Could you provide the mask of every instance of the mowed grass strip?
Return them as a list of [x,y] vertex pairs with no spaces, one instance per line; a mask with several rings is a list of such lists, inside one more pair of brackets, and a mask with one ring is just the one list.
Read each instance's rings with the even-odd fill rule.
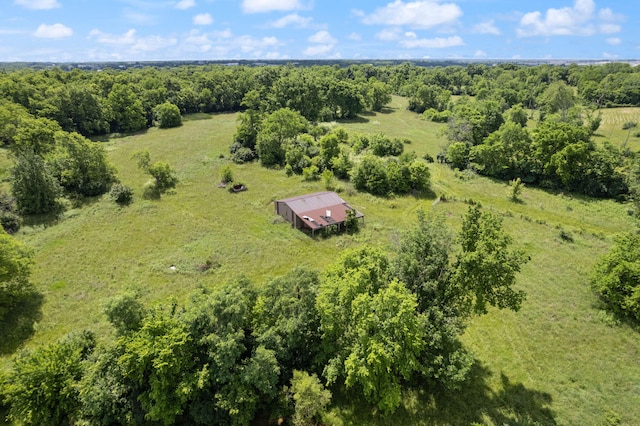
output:
[[[105,145],[123,183],[132,187],[136,194],[132,205],[120,208],[104,195],[67,212],[57,223],[24,227],[17,237],[34,248],[36,265],[32,279],[45,295],[42,318],[27,348],[53,341],[69,331],[88,327],[107,340],[112,335],[101,308],[107,299],[124,290],[137,290],[148,305],[175,298],[180,302],[198,286],[211,287],[244,274],[257,284],[301,264],[319,270],[335,260],[343,249],[363,244],[382,245],[392,253],[401,235],[414,224],[418,209],[443,215],[455,231],[472,200],[501,216],[516,245],[532,256],[519,278],[518,286],[529,294],[519,313],[494,311],[471,322],[462,339],[479,360],[471,381],[460,391],[431,396],[425,391],[407,391],[402,409],[393,418],[383,418],[337,394],[338,405],[330,415],[336,424],[457,424],[482,423],[601,424],[610,416],[619,415],[622,424],[633,424],[640,416],[640,340],[637,332],[624,326],[606,326],[595,304],[596,300],[588,287],[588,272],[596,260],[610,247],[613,235],[634,227],[624,205],[608,200],[596,200],[525,187],[519,203],[510,202],[507,184],[463,172],[455,172],[442,165],[431,164],[433,195],[422,198],[411,197],[381,198],[355,192],[348,183],[341,182],[343,198],[365,214],[366,225],[359,234],[312,239],[283,222],[274,213],[272,200],[324,189],[320,182],[303,182],[299,176],[286,177],[284,171],[265,169],[257,163],[233,166],[234,178],[248,187],[248,191],[234,194],[218,187],[220,166],[229,164],[228,150],[236,125],[236,114],[222,114],[187,120],[181,128],[165,130],[152,129],[140,134],[111,140]],[[389,109],[354,122],[337,123],[351,132],[384,133],[393,137],[409,137],[413,142],[404,149],[435,155],[443,144],[442,125],[432,124],[405,110],[407,100],[395,97]],[[138,169],[130,155],[141,148],[150,150],[152,161],[166,161],[175,168],[181,181],[175,190],[158,200],[141,199],[143,185],[150,178]],[[1,363],[6,369],[11,356],[4,356]]]

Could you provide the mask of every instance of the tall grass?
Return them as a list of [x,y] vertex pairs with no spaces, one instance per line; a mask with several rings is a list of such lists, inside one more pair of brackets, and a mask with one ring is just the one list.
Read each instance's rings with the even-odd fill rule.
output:
[[[179,301],[199,286],[212,287],[242,273],[258,285],[269,277],[279,275],[298,264],[320,269],[333,262],[344,248],[370,243],[387,248],[392,255],[399,236],[414,224],[419,209],[441,214],[456,231],[470,202],[475,202],[503,217],[505,227],[514,237],[516,246],[524,248],[531,258],[519,277],[518,286],[529,294],[520,313],[494,311],[471,322],[463,337],[464,344],[475,353],[478,363],[468,384],[456,392],[419,387],[406,392],[403,407],[393,418],[382,418],[348,395],[335,394],[338,403],[327,419],[338,424],[566,424],[600,424],[620,418],[621,424],[634,424],[640,416],[640,339],[637,331],[605,322],[587,283],[590,267],[610,247],[613,235],[631,229],[633,224],[622,204],[525,187],[518,203],[510,201],[508,184],[431,164],[433,196],[381,198],[356,192],[344,181],[342,196],[365,215],[366,224],[359,234],[313,239],[292,228],[274,213],[273,200],[324,189],[321,182],[303,182],[299,176],[287,177],[283,171],[262,168],[259,164],[232,165],[234,179],[248,186],[248,191],[234,194],[218,187],[221,166],[229,164],[228,147],[235,129],[236,115],[224,113],[185,121],[181,128],[149,131],[104,142],[110,159],[117,167],[121,181],[135,190],[134,203],[120,208],[106,196],[95,198],[68,210],[58,221],[27,225],[16,236],[35,249],[35,268],[32,278],[45,297],[40,321],[26,347],[34,347],[54,340],[73,329],[93,329],[106,341],[112,333],[101,310],[106,300],[126,288],[139,291],[145,303],[152,304],[174,297]],[[430,123],[407,111],[405,99],[395,98],[387,110],[353,122],[336,123],[351,132],[384,133],[393,137],[409,137],[413,142],[404,149],[435,155],[443,143],[442,126]],[[174,191],[157,200],[141,199],[142,189],[149,177],[137,168],[130,154],[141,149],[149,149],[153,161],[166,161],[176,168],[180,182]],[[12,354],[2,357],[2,368],[8,367]]]

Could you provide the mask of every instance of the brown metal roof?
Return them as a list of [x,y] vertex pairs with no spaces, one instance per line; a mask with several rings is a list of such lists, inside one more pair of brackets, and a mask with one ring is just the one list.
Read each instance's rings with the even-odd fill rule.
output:
[[[297,216],[312,230],[323,228],[330,225],[345,222],[347,211],[352,210],[356,211],[356,218],[364,217],[364,215],[353,208],[334,192],[325,191],[279,200],[278,203],[286,203]],[[326,215],[329,210],[330,216]]]
[[346,202],[334,192],[326,191],[323,192],[318,192],[280,200],[277,201],[285,203],[291,208],[291,210],[295,213],[300,216],[310,211],[320,209],[324,209],[327,207],[345,203]]

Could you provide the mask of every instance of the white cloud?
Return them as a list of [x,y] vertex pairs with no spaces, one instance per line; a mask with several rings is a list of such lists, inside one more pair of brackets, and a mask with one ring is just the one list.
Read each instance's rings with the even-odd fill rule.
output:
[[308,39],[309,42],[321,44],[329,44],[334,45],[337,41],[337,40],[333,38],[329,32],[325,30],[322,30],[310,36]]
[[302,17],[296,13],[292,13],[270,23],[269,26],[273,28],[283,28],[289,26],[293,26],[296,28],[309,28],[312,24],[313,18],[309,17]]
[[98,43],[119,46],[127,45],[135,43],[136,35],[136,29],[131,29],[121,35],[117,35],[113,34],[105,33],[97,29],[92,29],[89,34],[89,39],[95,39]]
[[394,41],[400,39],[401,35],[401,31],[399,29],[395,28],[391,28],[387,29],[384,29],[377,33],[375,36],[376,39],[384,41]]
[[607,38],[606,41],[609,44],[614,46],[619,45],[621,44],[622,40],[619,38]]
[[124,56],[148,52],[160,51],[169,47],[174,46],[178,43],[177,38],[153,35],[142,37],[137,37],[135,29],[131,29],[122,35],[105,33],[97,29],[93,29],[89,34],[89,40],[93,39],[98,43],[120,48],[122,49],[126,48],[127,50],[120,53]]
[[[587,36],[599,33],[612,33],[620,31],[620,26],[614,22],[622,20],[622,16],[614,14],[610,9],[601,9],[596,16],[596,6],[594,0],[575,0],[573,7],[555,8],[549,8],[544,14],[539,11],[526,13],[520,20],[520,27],[516,30],[519,37],[536,36],[575,35]],[[598,20],[600,25],[594,24]]]
[[42,10],[46,10],[61,7],[60,3],[56,0],[14,0],[14,3],[18,5],[23,6],[29,9]]
[[473,32],[483,34],[500,35],[501,31],[494,25],[494,21],[490,19],[490,21],[483,22],[478,24],[473,27]]
[[333,44],[319,44],[317,45],[313,45],[306,48],[302,53],[306,56],[325,56],[331,52],[334,46]]
[[412,36],[400,41],[401,45],[407,48],[425,48],[432,49],[445,48],[459,46],[464,45],[464,42],[462,38],[458,36],[453,36],[444,38],[438,37],[430,39],[420,39]]
[[176,3],[175,8],[182,10],[185,10],[195,6],[196,4],[194,0],[181,0]]
[[354,41],[360,41],[362,40],[362,36],[358,33],[354,32],[347,36],[347,39]]
[[210,25],[213,23],[213,19],[211,15],[208,13],[204,13],[196,15],[193,18],[193,24],[196,25]]
[[392,3],[388,3],[385,7],[379,8],[369,15],[364,17],[363,22],[366,24],[372,24],[393,25],[398,26],[405,25],[414,27],[427,28],[443,25],[447,25],[455,23],[458,18],[462,16],[462,10],[455,3],[440,3],[436,0],[429,0],[410,2],[405,3],[401,0],[396,0]]
[[216,31],[203,33],[198,30],[191,31],[181,44],[179,48],[179,52],[196,52],[202,54],[206,54],[208,58],[230,59],[233,58],[273,58],[284,57],[276,49],[283,44],[275,37],[267,37],[257,38],[249,35],[233,36],[231,30],[227,29],[222,31]]
[[73,35],[73,30],[65,25],[58,23],[51,25],[41,24],[34,33],[34,36],[42,38],[64,38],[69,37]]
[[479,58],[485,58],[487,55],[488,54],[484,51],[482,50],[478,50],[474,53],[474,57]]
[[275,11],[287,11],[301,9],[304,7],[299,0],[243,0],[242,4],[242,8],[245,13],[259,13]]
[[157,21],[157,17],[152,15],[139,12],[132,9],[125,9],[123,15],[124,19],[129,22],[134,24],[141,25],[154,25]]

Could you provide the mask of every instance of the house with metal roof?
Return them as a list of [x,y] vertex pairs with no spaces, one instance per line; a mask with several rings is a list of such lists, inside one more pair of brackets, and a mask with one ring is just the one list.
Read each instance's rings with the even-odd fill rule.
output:
[[334,229],[339,230],[344,229],[348,211],[354,211],[356,218],[360,219],[364,222],[364,215],[352,207],[340,197],[337,193],[327,191],[308,194],[290,198],[275,201],[275,209],[276,213],[292,224],[293,227],[309,232],[314,236],[316,232],[325,229]]

